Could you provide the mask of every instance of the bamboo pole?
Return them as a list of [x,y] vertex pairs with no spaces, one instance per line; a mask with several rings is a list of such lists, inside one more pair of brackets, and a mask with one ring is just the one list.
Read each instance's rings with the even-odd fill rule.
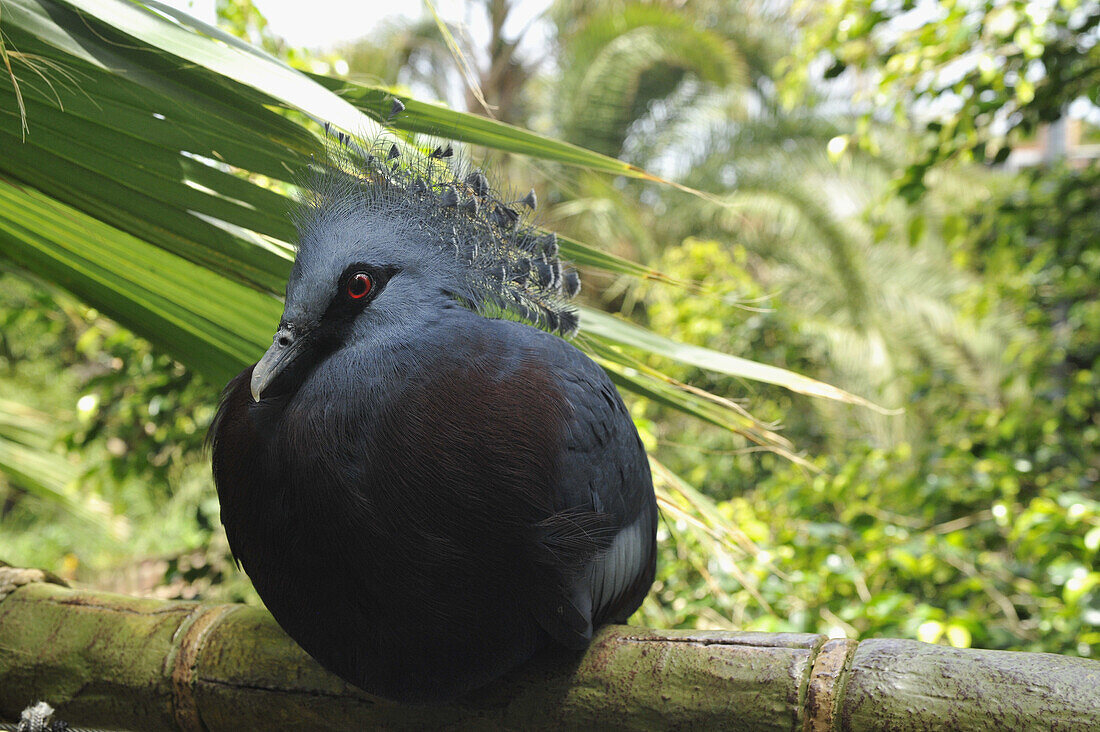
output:
[[1047,654],[955,649],[903,640],[831,640],[819,635],[650,630],[619,625],[603,629],[585,654],[545,654],[496,684],[445,708],[405,707],[373,698],[325,672],[284,634],[265,611],[245,606],[162,601],[67,589],[39,571],[0,567],[0,719],[16,721],[22,708],[42,699],[57,708],[57,717],[76,727],[148,730],[287,730],[387,728],[634,729],[691,728],[823,732],[827,730],[1100,730],[1100,662]]

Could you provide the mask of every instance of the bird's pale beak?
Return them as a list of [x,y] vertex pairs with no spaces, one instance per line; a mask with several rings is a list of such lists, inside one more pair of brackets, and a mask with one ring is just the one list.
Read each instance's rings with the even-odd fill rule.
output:
[[276,333],[272,345],[254,367],[250,384],[252,397],[256,402],[260,401],[264,391],[300,354],[307,339],[296,335],[288,328],[282,327]]

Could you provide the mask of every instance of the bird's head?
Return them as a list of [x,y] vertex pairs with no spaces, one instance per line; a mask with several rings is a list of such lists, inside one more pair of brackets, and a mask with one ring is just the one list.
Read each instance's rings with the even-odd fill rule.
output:
[[324,162],[314,164],[306,183],[303,204],[296,218],[299,235],[298,252],[287,286],[284,313],[271,346],[254,368],[250,387],[255,400],[298,383],[320,360],[349,341],[416,327],[437,310],[457,303],[489,317],[512,317],[565,336],[576,331],[577,315],[565,302],[580,290],[576,271],[561,267],[555,236],[538,231],[523,214],[535,208],[534,191],[518,201],[504,201],[479,170],[458,172],[448,162],[450,147],[417,158],[388,141],[364,148],[342,134]]

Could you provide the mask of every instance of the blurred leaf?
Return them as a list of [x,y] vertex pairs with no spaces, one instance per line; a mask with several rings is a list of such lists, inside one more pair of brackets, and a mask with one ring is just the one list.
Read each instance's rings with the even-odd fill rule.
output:
[[61,506],[68,512],[112,538],[119,539],[122,525],[101,506],[95,509],[71,490],[80,470],[63,457],[50,450],[52,424],[47,416],[16,402],[0,399],[0,473],[20,488],[39,498]]

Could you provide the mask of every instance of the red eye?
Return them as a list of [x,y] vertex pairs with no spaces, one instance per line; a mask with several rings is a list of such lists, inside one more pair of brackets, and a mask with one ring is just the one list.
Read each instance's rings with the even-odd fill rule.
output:
[[368,274],[364,272],[358,272],[348,279],[346,290],[348,296],[353,299],[361,299],[370,293],[373,288],[373,282]]

